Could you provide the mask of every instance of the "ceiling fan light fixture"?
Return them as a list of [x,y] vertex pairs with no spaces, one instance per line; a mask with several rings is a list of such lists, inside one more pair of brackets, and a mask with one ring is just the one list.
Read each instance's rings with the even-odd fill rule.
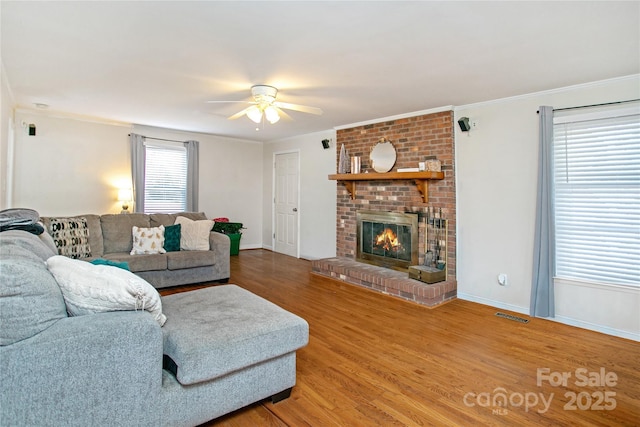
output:
[[268,106],[264,111],[266,119],[272,124],[274,124],[280,120],[280,117],[278,112],[276,108],[272,106]]
[[260,123],[262,119],[262,112],[259,107],[254,105],[255,106],[250,107],[246,112],[247,117],[251,120],[256,123]]

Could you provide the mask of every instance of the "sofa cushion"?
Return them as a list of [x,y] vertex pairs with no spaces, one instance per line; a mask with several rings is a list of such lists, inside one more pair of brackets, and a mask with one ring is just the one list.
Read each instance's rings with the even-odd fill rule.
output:
[[[84,214],[86,215],[81,215],[69,217],[64,217],[71,219],[84,218],[87,224],[89,237],[89,244],[92,256],[99,257],[104,253],[104,248],[101,223],[99,215],[91,214]],[[51,234],[51,217],[41,217],[41,220],[47,231]]]
[[212,220],[197,220],[195,221],[185,217],[179,216],[176,219],[176,224],[181,224],[181,237],[180,246],[181,250],[210,250],[209,235],[214,223]]
[[11,245],[24,248],[30,253],[42,261],[47,261],[45,260],[52,256],[57,255],[57,249],[53,248],[41,238],[43,233],[39,237],[33,234],[22,230],[8,230],[0,233],[0,247],[7,245]]
[[189,251],[171,252],[167,253],[167,268],[170,270],[176,270],[197,267],[215,265],[215,252],[208,250],[206,251]]
[[188,218],[192,220],[202,220],[207,219],[205,212],[180,212],[178,213],[169,214],[161,213],[157,213],[149,214],[150,222],[150,227],[156,227],[160,225],[164,225],[166,227],[175,224],[175,221],[178,216],[182,216]]
[[25,231],[0,232],[0,345],[5,346],[31,337],[48,328],[61,319],[67,317],[66,307],[60,289],[52,275],[48,272],[40,254],[50,253],[49,249],[42,243],[38,237]]
[[49,223],[49,232],[55,243],[59,254],[73,258],[87,258],[92,256],[89,240],[89,230],[86,218],[82,217],[76,217],[74,218],[50,218]]
[[103,258],[106,259],[119,262],[126,262],[129,266],[130,271],[135,272],[150,271],[167,270],[167,258],[166,254],[131,255],[128,253],[110,253],[104,255]]
[[167,252],[171,252],[180,251],[181,227],[180,223],[179,224],[171,225],[165,227],[165,233],[164,248]]
[[46,229],[38,236],[43,243],[54,253],[52,254],[58,254],[58,251],[55,242],[49,233],[46,227],[43,227]]
[[162,305],[160,297],[156,289],[143,279],[124,269],[106,265],[95,265],[90,263],[61,256],[53,256],[46,261],[47,267],[58,283],[62,292],[68,313],[73,316],[77,316],[110,311],[121,311],[144,310],[149,311],[161,326],[165,323],[166,317],[162,312]]
[[220,285],[162,297],[164,311],[168,318],[163,329],[164,343],[164,352],[172,361],[171,365],[178,380],[183,385],[194,384],[216,378],[254,364],[292,352],[308,343],[308,325],[305,320],[254,294],[235,285]]
[[123,252],[130,253],[132,249],[132,230],[133,226],[144,227],[149,227],[149,216],[141,213],[133,213],[131,214],[105,214],[100,217],[104,244],[104,254],[119,252]]
[[165,253],[164,245],[165,239],[164,235],[165,229],[163,225],[158,226],[160,227],[151,227],[147,228],[134,226],[132,228],[132,249],[130,253],[131,255],[142,254],[152,254]]

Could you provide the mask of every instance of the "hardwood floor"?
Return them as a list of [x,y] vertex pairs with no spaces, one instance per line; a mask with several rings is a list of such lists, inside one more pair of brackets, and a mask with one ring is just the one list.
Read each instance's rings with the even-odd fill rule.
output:
[[[310,326],[310,344],[297,352],[297,383],[290,398],[276,404],[264,401],[205,424],[210,427],[255,426],[474,426],[478,425],[513,426],[640,426],[640,343],[535,318],[526,324],[495,316],[496,308],[460,300],[432,309],[329,279],[310,274],[310,262],[262,250],[249,250],[232,257],[230,282],[249,290],[306,319]],[[563,375],[568,376],[565,384],[553,383]],[[184,288],[164,290],[164,294],[191,288]]]

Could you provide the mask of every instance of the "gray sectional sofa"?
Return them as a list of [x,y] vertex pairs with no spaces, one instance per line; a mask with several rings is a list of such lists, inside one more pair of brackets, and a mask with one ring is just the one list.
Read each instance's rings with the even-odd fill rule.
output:
[[[250,404],[271,397],[274,402],[287,397],[296,381],[296,351],[308,343],[308,324],[301,318],[235,285],[219,285],[163,297],[161,301],[166,320],[162,328],[149,311],[132,309],[74,316],[68,316],[63,288],[50,271],[54,251],[37,236],[27,231],[0,231],[0,426],[195,426]],[[83,267],[84,261],[74,261]]]
[[[132,245],[132,227],[153,227],[173,225],[179,215],[195,221],[207,219],[204,213],[183,212],[174,214],[144,214],[140,213],[124,214],[108,214],[102,215],[88,214],[69,217],[75,219],[86,218],[91,256],[83,259],[88,261],[99,258],[128,263],[130,270],[158,288],[203,282],[219,281],[223,282],[228,280],[230,276],[230,241],[227,235],[211,231],[209,237],[210,251],[179,251],[160,254],[141,254],[131,255]],[[46,230],[51,233],[51,217],[40,217]]]

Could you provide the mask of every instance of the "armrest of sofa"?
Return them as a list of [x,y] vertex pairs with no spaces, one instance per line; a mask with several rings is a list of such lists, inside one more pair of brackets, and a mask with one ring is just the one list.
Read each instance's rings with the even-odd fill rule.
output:
[[216,263],[221,273],[222,277],[230,278],[230,238],[226,235],[222,233],[212,231],[209,236],[210,248],[215,254]]
[[50,425],[159,425],[161,420],[153,418],[160,410],[153,406],[161,400],[163,343],[161,328],[147,311],[121,311],[65,318],[39,334],[9,346],[0,347],[0,359],[3,365],[0,371],[0,405],[2,412],[0,423],[8,425],[37,425],[43,423]]

